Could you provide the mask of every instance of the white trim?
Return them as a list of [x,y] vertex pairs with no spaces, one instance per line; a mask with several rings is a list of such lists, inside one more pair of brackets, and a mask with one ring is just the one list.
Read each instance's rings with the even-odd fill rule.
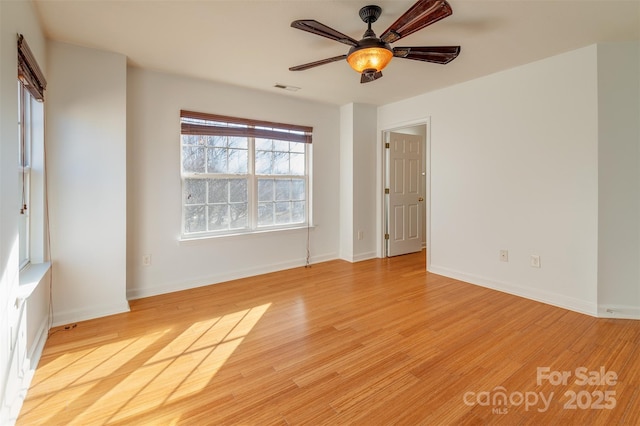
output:
[[[38,329],[35,340],[30,348],[26,348],[27,355],[23,361],[21,375],[21,379],[17,386],[18,391],[15,395],[14,399],[9,405],[7,410],[8,416],[8,424],[15,424],[19,415],[39,362],[48,336],[48,318],[44,317]],[[11,355],[16,356],[17,352]]]
[[598,310],[596,304],[591,302],[547,291],[530,288],[508,283],[496,281],[482,277],[461,272],[442,267],[432,265],[427,269],[431,273],[441,275],[475,285],[540,302],[584,314],[596,317],[598,316]]
[[[302,267],[306,265],[306,257],[302,257],[297,259],[275,264],[251,268],[216,274],[204,276],[187,281],[178,281],[157,287],[145,288],[140,288],[127,291],[127,296],[128,300],[132,300],[196,288],[259,275],[294,268]],[[329,253],[323,255],[313,256],[310,264],[323,262],[338,259],[337,253]]]
[[620,305],[598,305],[598,317],[605,318],[630,319],[636,320],[640,320],[640,308],[636,306]]
[[[247,154],[248,158],[247,171],[243,173],[185,172],[183,168],[184,164],[184,146],[182,136],[187,136],[180,132],[180,161],[181,183],[181,226],[179,240],[184,240],[260,232],[264,230],[278,230],[305,226],[312,221],[310,183],[312,179],[310,166],[311,158],[311,143],[290,141],[286,143],[301,143],[305,149],[303,153],[305,162],[303,175],[283,174],[257,174],[255,164],[257,152],[256,145],[256,137],[244,136],[247,141]],[[185,208],[191,205],[186,205],[184,198],[186,179],[247,179],[247,226],[240,229],[202,231],[194,233],[185,233]],[[304,180],[305,194],[305,223],[298,223],[272,224],[265,228],[258,225],[258,181],[261,179],[286,180]],[[205,148],[205,159],[209,155]],[[208,206],[205,200],[204,207]]]
[[44,262],[42,263],[32,263],[19,272],[19,278],[18,298],[22,300],[27,299],[41,282],[51,267],[51,262]]
[[425,167],[426,179],[424,191],[425,191],[426,209],[426,247],[426,269],[428,270],[431,265],[431,254],[432,250],[431,237],[432,234],[431,229],[431,208],[432,204],[431,199],[431,163],[432,159],[431,150],[431,116],[426,117],[424,125],[426,126],[425,139]]
[[272,228],[262,229],[245,232],[232,233],[215,235],[208,234],[206,235],[200,235],[192,237],[178,236],[177,240],[179,245],[199,242],[209,241],[213,239],[230,238],[237,238],[248,237],[263,234],[281,233],[295,231],[302,231],[307,232],[308,229],[315,231],[316,225],[307,226],[306,224],[301,224],[299,225],[292,225],[289,227]]
[[48,324],[49,322],[49,318],[45,317],[42,321],[40,326],[37,332],[36,337],[32,345],[28,350],[27,355],[30,362],[30,367],[34,372],[40,360],[46,342],[48,338],[48,334],[49,328]]
[[391,132],[411,127],[415,127],[424,125],[426,128],[424,144],[424,151],[426,180],[424,189],[426,206],[426,248],[428,246],[426,263],[427,271],[431,263],[431,185],[431,116],[427,116],[422,118],[392,124],[380,130],[380,145],[382,152],[382,162],[380,170],[381,175],[379,192],[381,201],[379,205],[381,213],[381,233],[380,237],[381,245],[380,255],[377,257],[383,257],[387,256],[386,242],[384,237],[385,233],[387,217],[387,213],[385,205],[386,199],[384,193],[384,189],[386,184],[387,162],[387,152],[384,145],[387,141],[386,135]]
[[129,312],[130,308],[128,303],[126,300],[121,303],[110,305],[98,306],[94,306],[90,308],[76,309],[59,312],[55,314],[52,326],[57,326],[93,319],[122,313]]
[[349,262],[354,263],[367,260],[378,258],[377,254],[374,250],[369,252],[359,254],[355,254],[351,256],[346,257],[344,256],[340,258]]

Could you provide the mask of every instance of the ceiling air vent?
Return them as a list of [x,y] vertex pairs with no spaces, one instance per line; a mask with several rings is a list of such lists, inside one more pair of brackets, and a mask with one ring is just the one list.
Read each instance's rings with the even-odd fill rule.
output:
[[273,86],[276,88],[287,90],[295,92],[301,89],[299,88],[301,87],[290,86],[277,83]]

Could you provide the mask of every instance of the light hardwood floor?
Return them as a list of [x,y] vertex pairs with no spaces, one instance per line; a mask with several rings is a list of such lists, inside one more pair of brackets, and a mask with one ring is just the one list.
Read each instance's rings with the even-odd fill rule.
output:
[[[112,425],[357,424],[367,425],[510,424],[638,425],[640,421],[640,321],[598,319],[425,272],[424,252],[418,254],[354,263],[335,261],[166,295],[131,301],[131,312],[80,323],[70,330],[52,329],[17,425],[108,424]],[[601,368],[610,372],[601,384],[581,384],[585,375],[596,382]],[[563,372],[570,372],[565,384],[554,382]],[[538,377],[538,369],[548,368],[549,379]]]

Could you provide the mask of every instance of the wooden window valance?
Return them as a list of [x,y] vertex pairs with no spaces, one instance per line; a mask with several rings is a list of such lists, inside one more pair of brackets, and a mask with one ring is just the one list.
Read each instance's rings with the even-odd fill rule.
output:
[[226,136],[247,137],[269,139],[293,142],[312,143],[312,127],[248,119],[181,110],[180,114],[181,118],[181,133],[189,135]]
[[33,97],[38,101],[43,102],[44,100],[44,93],[47,83],[45,78],[23,35],[18,33],[17,47],[18,53],[18,78]]

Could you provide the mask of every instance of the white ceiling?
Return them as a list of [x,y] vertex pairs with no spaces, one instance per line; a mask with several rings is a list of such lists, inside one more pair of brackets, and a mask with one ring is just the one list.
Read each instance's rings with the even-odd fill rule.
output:
[[[384,77],[372,83],[360,84],[358,74],[343,60],[304,71],[290,72],[289,67],[347,53],[349,46],[289,27],[292,20],[313,19],[360,40],[366,28],[357,11],[364,5],[373,3],[382,7],[382,15],[372,27],[378,36],[416,1],[410,0],[256,0],[249,1],[191,0],[34,0],[45,32],[50,39],[123,54],[127,57],[130,65],[340,105],[355,102],[379,105],[403,99],[598,42],[640,40],[640,1],[594,0],[449,0],[454,15],[396,42],[393,46],[461,45],[460,57],[449,64],[441,65],[395,58],[384,71]],[[275,83],[300,87],[297,93],[275,88]]]

